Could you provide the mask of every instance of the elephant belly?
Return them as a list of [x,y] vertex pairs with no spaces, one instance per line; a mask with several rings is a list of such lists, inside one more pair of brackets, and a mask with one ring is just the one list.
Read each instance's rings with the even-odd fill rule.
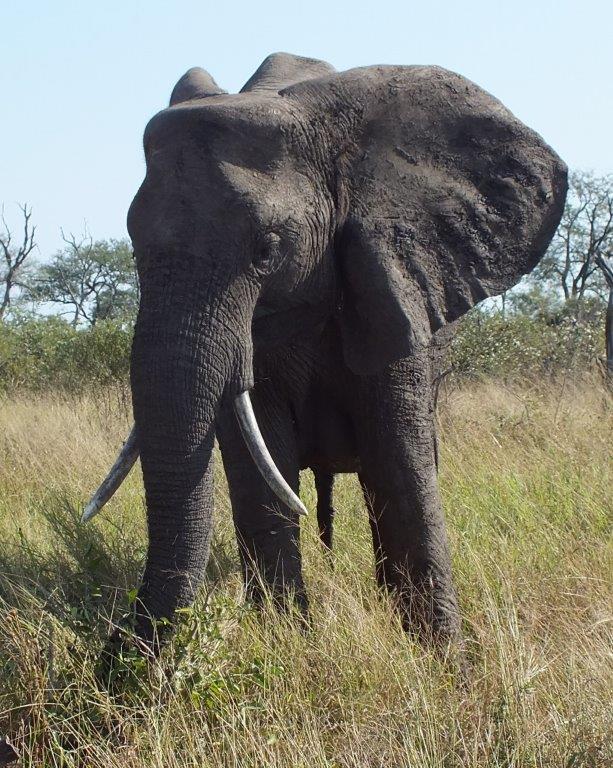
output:
[[314,392],[303,413],[299,429],[301,433],[301,459],[302,469],[307,467],[333,473],[348,473],[360,471],[353,425],[350,417],[334,399],[327,392]]

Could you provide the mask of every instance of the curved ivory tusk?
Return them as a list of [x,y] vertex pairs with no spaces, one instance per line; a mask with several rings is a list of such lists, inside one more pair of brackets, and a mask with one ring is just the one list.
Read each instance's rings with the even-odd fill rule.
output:
[[234,404],[235,412],[244,438],[250,453],[258,469],[269,486],[284,504],[298,514],[306,515],[307,511],[298,497],[287,483],[276,466],[265,444],[257,423],[248,391],[244,391],[236,397]]
[[80,522],[87,522],[99,512],[115,493],[130,471],[139,454],[136,436],[136,429],[134,425],[109,473],[84,509]]

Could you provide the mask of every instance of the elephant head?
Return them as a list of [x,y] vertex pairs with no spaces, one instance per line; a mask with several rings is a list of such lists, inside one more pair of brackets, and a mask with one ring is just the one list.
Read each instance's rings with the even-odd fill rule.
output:
[[206,562],[211,516],[211,456],[216,412],[223,398],[238,398],[240,416],[255,459],[290,506],[300,507],[265,453],[245,395],[253,385],[253,317],[273,317],[302,308],[337,319],[346,363],[355,374],[370,374],[430,343],[432,334],[483,299],[508,289],[534,267],[546,249],[561,216],[566,190],[566,168],[554,152],[493,97],[457,74],[435,67],[375,66],[338,73],[323,62],[278,53],[268,58],[239,94],[227,95],[204,70],[191,69],[174,88],[169,107],[153,117],[145,132],[146,176],[127,217],[142,290],[130,365],[135,429],[113,471],[85,513],[96,512],[121,480],[140,451],[146,494],[150,543],[140,599],[150,615],[170,617],[178,606],[190,601]]

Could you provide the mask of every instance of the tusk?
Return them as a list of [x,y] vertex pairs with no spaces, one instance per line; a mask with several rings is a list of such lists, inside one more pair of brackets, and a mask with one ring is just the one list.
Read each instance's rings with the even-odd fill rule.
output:
[[137,443],[135,425],[131,431],[109,473],[84,509],[80,522],[87,522],[98,513],[114,494],[127,476],[139,455],[139,451]]
[[276,466],[266,446],[257,423],[248,391],[244,391],[236,397],[234,404],[235,412],[244,438],[250,453],[258,469],[269,486],[284,504],[297,513],[303,515],[307,514],[306,508],[285,480]]

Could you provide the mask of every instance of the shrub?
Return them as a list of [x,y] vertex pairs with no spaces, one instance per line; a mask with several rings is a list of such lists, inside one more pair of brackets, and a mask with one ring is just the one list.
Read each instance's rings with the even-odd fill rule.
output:
[[24,389],[34,391],[54,389],[73,393],[97,386],[127,383],[132,329],[114,321],[100,322],[90,329],[76,329],[56,316],[21,320],[12,324],[0,324],[0,391],[13,391]]
[[[501,378],[552,375],[571,370],[582,371],[603,353],[604,310],[592,307],[578,311],[569,306],[549,315],[531,314],[519,312],[504,317],[500,314],[474,310],[462,319],[447,355],[446,367],[451,367],[460,378],[496,377]],[[9,392],[21,390],[37,391],[52,390],[74,393],[109,385],[126,385],[128,381],[132,327],[117,321],[100,321],[90,328],[76,329],[56,316],[41,317],[23,317],[10,323],[0,323],[0,391]]]
[[519,313],[504,317],[499,313],[488,314],[474,309],[460,323],[449,353],[449,364],[457,374],[465,378],[486,377],[519,378],[532,375],[539,376],[586,369],[602,354],[604,334],[604,313],[598,309],[583,313],[561,311],[555,315],[545,316],[531,316]]

